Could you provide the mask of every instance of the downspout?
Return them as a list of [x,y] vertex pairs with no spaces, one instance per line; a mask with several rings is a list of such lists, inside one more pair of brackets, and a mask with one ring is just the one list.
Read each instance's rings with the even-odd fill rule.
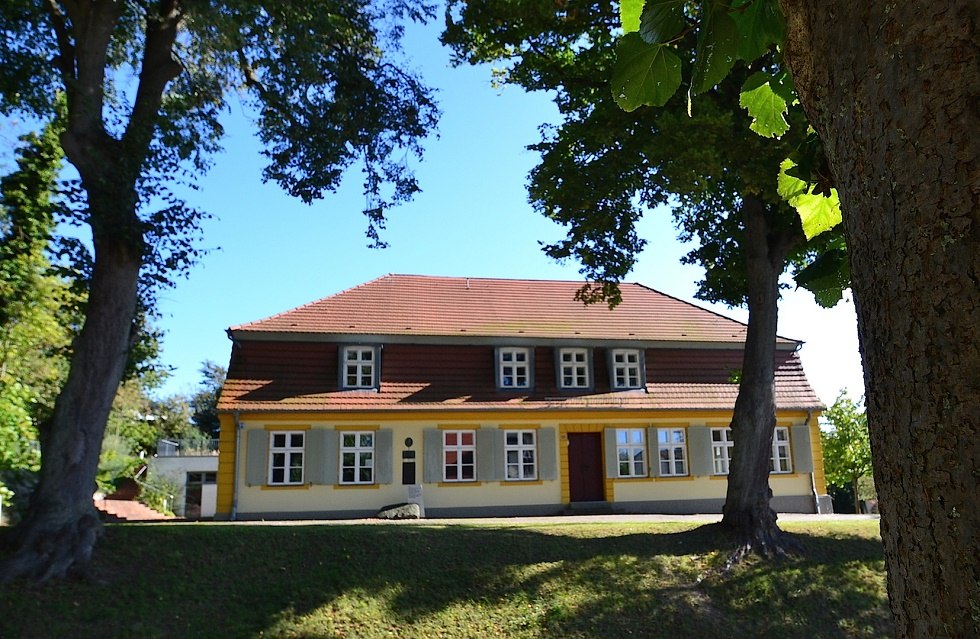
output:
[[[820,503],[815,481],[815,461],[813,453],[814,449],[812,439],[808,438],[810,441],[810,449],[809,453],[811,457],[811,465],[812,469],[810,475],[811,490],[814,506],[814,514],[820,514]],[[808,429],[813,416],[813,411],[808,408],[806,422]],[[818,437],[819,435],[819,426],[818,428]]]
[[240,444],[240,437],[243,425],[240,421],[240,413],[237,409],[234,413],[235,435],[235,455],[234,460],[233,483],[232,487],[233,491],[233,496],[230,517],[231,522],[237,519],[239,468]]

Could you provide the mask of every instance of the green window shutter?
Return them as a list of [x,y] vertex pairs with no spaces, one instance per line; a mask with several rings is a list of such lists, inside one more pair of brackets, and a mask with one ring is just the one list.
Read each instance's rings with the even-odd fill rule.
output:
[[658,429],[650,426],[647,430],[647,447],[649,455],[649,477],[660,477],[660,464],[658,436]]
[[267,455],[269,440],[269,434],[265,430],[259,429],[247,430],[246,441],[245,480],[246,486],[256,486],[265,485],[268,478]]
[[390,429],[380,429],[375,436],[375,483],[382,484],[391,484],[393,480],[393,431]]
[[312,484],[327,484],[324,474],[325,453],[324,449],[326,432],[322,429],[311,429],[305,433],[305,455],[304,460],[305,466],[304,473],[308,482]]
[[[503,438],[503,432],[495,427],[482,427],[476,431],[477,477],[478,481],[499,481],[503,474],[498,468],[498,457],[502,466],[503,444],[502,439],[498,442],[498,435]],[[499,445],[500,450],[499,455],[497,449]]]
[[558,479],[557,448],[557,442],[556,429],[552,427],[540,428],[537,433],[538,441],[538,479],[546,481],[552,481]]
[[442,465],[443,455],[442,445],[443,446],[442,432],[438,429],[425,429],[423,433],[423,480],[427,483],[437,483],[443,481],[443,469]]
[[793,466],[794,472],[801,473],[809,473],[813,472],[813,462],[808,424],[799,424],[791,427],[791,439]]
[[689,457],[689,471],[692,476],[707,476],[713,473],[712,447],[710,429],[702,426],[690,426],[687,431],[687,449]]
[[313,484],[324,485],[330,485],[337,484],[339,480],[339,436],[336,431],[329,429],[312,429],[306,432],[306,461],[307,467],[305,471],[308,481]]
[[605,428],[604,433],[605,456],[606,474],[606,478],[616,478],[619,476],[618,467],[618,460],[616,440],[616,428]]

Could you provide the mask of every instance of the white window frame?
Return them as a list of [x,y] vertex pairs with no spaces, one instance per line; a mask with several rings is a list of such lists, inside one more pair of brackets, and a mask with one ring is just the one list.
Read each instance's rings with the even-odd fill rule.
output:
[[[646,428],[617,428],[616,433],[616,442],[617,476],[623,478],[647,477],[647,469]],[[626,472],[624,474],[624,464]]]
[[729,426],[722,428],[712,428],[711,431],[713,474],[718,475],[728,475],[730,471],[731,460],[734,442],[732,430]]
[[642,384],[642,357],[639,349],[613,349],[611,353],[611,384],[613,388],[619,390],[640,388]]
[[537,435],[535,430],[508,430],[504,430],[504,443],[505,481],[536,481],[538,476],[537,451]]
[[657,428],[659,476],[663,477],[680,476],[687,476],[689,473],[686,429],[682,428]]
[[[527,389],[531,387],[531,353],[530,348],[522,347],[502,347],[497,350],[498,379],[499,387],[506,390],[517,389]],[[522,378],[524,383],[519,383]]]
[[561,348],[559,352],[559,384],[562,389],[588,389],[591,385],[588,348]]
[[[443,482],[476,482],[477,467],[476,456],[476,430],[443,430],[442,435],[442,458]],[[468,436],[470,444],[463,443]],[[470,476],[466,476],[467,468],[470,472]],[[456,472],[450,473],[451,467]]]
[[[373,346],[352,345],[343,347],[342,364],[342,386],[347,389],[372,389],[376,387],[377,360],[377,348]],[[350,382],[353,376],[354,383]]]
[[342,431],[339,435],[339,484],[344,485],[373,485],[376,479],[375,461],[376,457],[375,450],[377,439],[375,431]]
[[[305,431],[269,431],[269,452],[267,481],[270,486],[302,485],[304,481],[305,467],[305,451],[306,435]],[[291,471],[298,468],[299,473],[297,478]],[[277,478],[277,472],[281,472],[281,476]],[[298,436],[299,442],[295,441]]]
[[773,474],[791,474],[793,470],[790,443],[789,427],[776,427],[773,434],[772,449],[772,454],[770,462],[770,472]]

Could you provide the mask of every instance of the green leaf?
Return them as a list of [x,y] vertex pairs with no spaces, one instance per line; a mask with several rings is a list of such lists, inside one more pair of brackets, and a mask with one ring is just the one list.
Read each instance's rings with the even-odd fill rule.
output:
[[676,91],[681,83],[681,63],[677,55],[664,45],[652,45],[644,42],[640,35],[636,32],[627,34],[620,38],[617,48],[617,60],[613,72],[611,87],[614,100],[623,110],[630,112],[643,105],[656,106],[663,106]]
[[836,189],[831,189],[830,197],[815,193],[816,185],[808,183],[787,173],[795,166],[795,162],[788,158],[780,164],[780,171],[777,181],[777,191],[789,204],[795,208],[800,217],[804,232],[808,240],[834,227],[842,221],[839,197]]
[[765,54],[769,49],[771,45],[781,43],[785,34],[785,21],[780,9],[776,0],[751,0],[732,15],[737,26],[739,34],[738,56],[749,63]]
[[640,18],[644,5],[644,0],[620,0],[619,16],[624,33],[637,32],[640,28]]
[[850,274],[846,251],[842,249],[832,248],[821,254],[802,270],[796,273],[794,278],[797,285],[811,292],[818,304],[825,308],[830,308],[837,304],[843,297],[843,291],[850,286]]
[[775,90],[774,85],[778,85],[777,80],[767,73],[757,72],[748,78],[743,85],[740,96],[739,103],[741,107],[746,109],[753,120],[750,126],[751,130],[764,137],[778,138],[788,131],[790,127],[785,117],[788,110],[788,103],[779,90]]
[[644,40],[651,44],[659,44],[668,42],[677,37],[686,25],[684,13],[685,0],[650,0],[644,5],[640,19],[639,31]]
[[711,89],[728,75],[738,56],[738,30],[726,6],[715,2],[713,7],[702,19],[699,31],[691,82],[691,95],[698,95]]

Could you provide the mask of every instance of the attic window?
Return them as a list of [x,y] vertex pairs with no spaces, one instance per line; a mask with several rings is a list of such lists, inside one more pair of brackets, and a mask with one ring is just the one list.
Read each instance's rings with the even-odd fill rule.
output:
[[341,384],[344,389],[371,389],[377,387],[378,372],[379,348],[374,346],[346,346],[341,349]]
[[498,387],[505,389],[526,389],[531,387],[531,354],[528,348],[506,347],[497,349],[497,375]]
[[612,387],[618,390],[639,388],[643,385],[642,378],[643,367],[641,353],[638,349],[612,349],[610,361]]

